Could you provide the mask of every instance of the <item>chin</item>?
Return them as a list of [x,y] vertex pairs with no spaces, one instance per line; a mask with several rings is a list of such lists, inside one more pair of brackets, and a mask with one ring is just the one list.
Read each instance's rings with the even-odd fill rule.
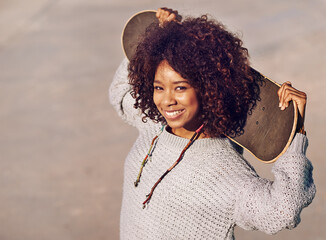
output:
[[175,129],[179,129],[184,127],[184,125],[183,124],[171,123],[167,122],[167,124],[170,128]]
[[185,123],[169,122],[167,122],[167,125],[172,129],[184,129],[190,131],[195,131],[197,129],[196,126],[192,127],[188,125],[190,124]]

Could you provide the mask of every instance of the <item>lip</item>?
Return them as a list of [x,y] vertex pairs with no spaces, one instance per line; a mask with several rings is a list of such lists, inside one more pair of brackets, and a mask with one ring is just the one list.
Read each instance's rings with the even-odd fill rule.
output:
[[165,110],[163,111],[164,115],[165,118],[171,120],[173,120],[179,118],[185,111],[185,109],[182,109],[178,110]]

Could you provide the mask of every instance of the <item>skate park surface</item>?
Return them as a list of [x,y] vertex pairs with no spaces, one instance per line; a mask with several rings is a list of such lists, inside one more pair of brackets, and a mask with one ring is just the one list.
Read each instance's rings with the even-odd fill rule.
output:
[[[108,100],[107,92],[116,69],[123,58],[120,36],[125,23],[133,13],[146,9],[155,9],[165,6],[179,10],[181,15],[199,16],[207,13],[241,36],[250,53],[252,66],[277,82],[291,81],[293,86],[307,93],[308,101],[305,124],[309,141],[307,156],[313,163],[317,194],[312,204],[302,211],[300,224],[294,230],[284,230],[276,235],[271,236],[255,231],[246,231],[237,227],[235,233],[236,239],[247,240],[277,239],[316,240],[326,239],[326,180],[326,165],[323,159],[325,139],[326,66],[326,2],[322,0],[302,1],[287,0],[209,1],[164,1],[142,0],[138,1],[94,0],[34,0],[30,1],[14,0],[2,0],[0,4],[0,149],[1,155],[0,172],[0,240],[90,240],[119,239],[119,213],[121,204],[124,160],[137,136],[137,131],[123,122],[117,115]],[[261,176],[272,179],[271,164],[262,164],[245,152],[247,158]]]

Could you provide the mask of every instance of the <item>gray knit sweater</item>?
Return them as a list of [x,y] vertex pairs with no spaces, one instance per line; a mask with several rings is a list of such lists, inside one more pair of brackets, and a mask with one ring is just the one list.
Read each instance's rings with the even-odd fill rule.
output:
[[294,228],[300,221],[300,213],[302,209],[310,204],[315,194],[315,187],[312,177],[312,165],[305,155],[308,143],[307,138],[301,134],[297,134],[287,152],[277,160],[273,167],[274,181],[261,178],[242,156],[233,147],[228,139],[210,138],[196,140],[185,153],[182,160],[164,179],[157,187],[148,206],[144,210],[142,203],[154,184],[167,169],[174,163],[189,140],[173,135],[164,129],[157,142],[151,159],[144,168],[138,188],[134,186],[142,161],[146,155],[152,140],[160,131],[161,125],[149,121],[143,124],[139,111],[133,108],[134,100],[130,94],[130,88],[127,78],[127,67],[128,61],[124,59],[117,71],[109,91],[110,100],[120,116],[128,123],[138,128],[140,134],[125,161],[124,173],[123,197],[120,222],[120,235],[122,240],[129,239],[167,239],[234,239],[234,230],[235,224],[247,230],[259,230],[269,234],[273,234],[285,228]]

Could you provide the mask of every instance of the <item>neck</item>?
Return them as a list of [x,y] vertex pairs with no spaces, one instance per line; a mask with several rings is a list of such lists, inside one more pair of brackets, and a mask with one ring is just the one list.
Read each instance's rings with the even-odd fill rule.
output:
[[196,139],[208,138],[210,137],[206,134],[205,133],[202,128],[202,125],[195,130],[188,130],[184,128],[179,128],[173,129],[168,126],[167,130],[171,133],[175,135],[183,138],[190,139],[192,138],[196,131],[198,131],[199,134],[197,138]]

